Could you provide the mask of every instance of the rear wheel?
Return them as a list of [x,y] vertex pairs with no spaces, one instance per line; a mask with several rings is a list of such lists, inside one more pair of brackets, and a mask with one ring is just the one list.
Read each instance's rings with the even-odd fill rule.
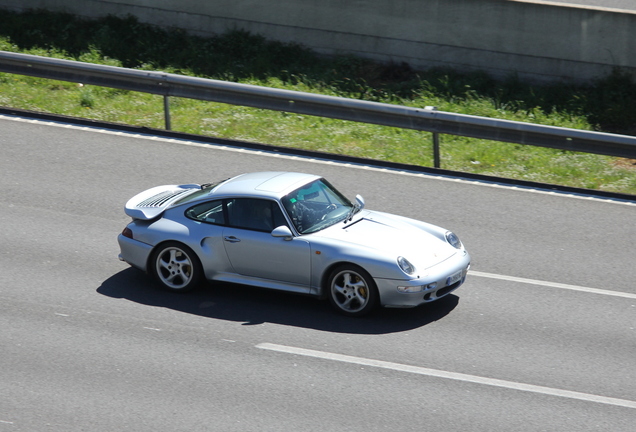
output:
[[329,278],[328,293],[330,302],[339,312],[349,316],[360,316],[365,315],[375,309],[378,303],[379,297],[376,285],[372,278],[366,271],[359,267],[351,265],[344,265],[335,269],[331,274]]
[[151,266],[152,274],[163,287],[169,290],[183,292],[192,290],[200,282],[202,275],[202,267],[198,258],[194,252],[188,247],[182,244],[175,242],[170,242],[159,246],[153,255]]

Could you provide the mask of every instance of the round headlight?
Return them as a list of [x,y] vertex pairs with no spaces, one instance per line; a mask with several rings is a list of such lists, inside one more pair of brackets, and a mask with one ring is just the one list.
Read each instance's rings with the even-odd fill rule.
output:
[[405,273],[410,275],[414,273],[415,271],[415,267],[405,258],[401,256],[399,256],[397,260],[397,262],[399,266]]
[[461,241],[459,239],[453,232],[447,231],[445,235],[447,242],[451,245],[457,249],[461,249],[462,245]]

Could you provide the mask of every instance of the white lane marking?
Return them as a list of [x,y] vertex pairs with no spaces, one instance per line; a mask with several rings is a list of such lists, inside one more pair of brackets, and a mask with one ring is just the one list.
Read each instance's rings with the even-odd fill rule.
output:
[[326,352],[268,343],[262,343],[255,346],[261,349],[316,358],[398,371],[479,384],[560,397],[636,409],[636,401],[608,397],[572,391],[540,386],[471,375],[402,364]]
[[183,145],[214,149],[226,151],[244,153],[290,160],[307,161],[320,164],[341,166],[378,172],[383,172],[406,176],[423,178],[496,188],[514,190],[540,194],[570,198],[632,206],[636,206],[636,201],[599,197],[567,192],[547,190],[523,186],[509,185],[492,181],[463,179],[441,174],[423,173],[414,171],[347,162],[336,161],[305,156],[292,155],[274,151],[239,148],[219,144],[181,139],[157,137],[153,135],[113,130],[92,126],[81,126],[57,122],[32,119],[0,114],[0,119],[5,120],[44,125],[69,129],[87,131],[119,136],[125,136],[154,141],[158,141]]
[[7,424],[14,424],[14,422],[0,420],[0,423]]
[[636,294],[594,288],[551,282],[508,276],[469,270],[469,275],[474,276],[508,281],[557,288],[590,293],[627,298],[632,299],[636,299]]

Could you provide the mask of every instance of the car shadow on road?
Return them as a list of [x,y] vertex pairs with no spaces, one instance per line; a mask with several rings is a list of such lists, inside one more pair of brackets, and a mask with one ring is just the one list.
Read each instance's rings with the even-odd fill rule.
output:
[[234,284],[206,284],[193,292],[185,293],[174,293],[163,290],[157,286],[151,278],[139,270],[128,268],[105,280],[96,292],[109,297],[131,301],[139,304],[170,309],[181,312],[208,318],[239,322],[243,325],[255,325],[265,323],[272,323],[338,333],[361,334],[382,334],[406,331],[425,326],[446,316],[459,304],[459,298],[452,294],[435,302],[411,309],[389,309],[381,308],[368,316],[360,318],[352,318],[341,315],[331,308],[327,301],[321,301],[312,297]]

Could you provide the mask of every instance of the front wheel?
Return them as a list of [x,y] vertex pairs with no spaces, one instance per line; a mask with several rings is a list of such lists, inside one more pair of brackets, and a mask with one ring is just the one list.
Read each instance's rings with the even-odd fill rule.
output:
[[349,316],[360,316],[370,313],[377,305],[379,296],[375,283],[369,274],[361,268],[351,265],[344,265],[335,269],[331,274],[329,278],[328,293],[330,302],[339,312]]
[[199,260],[195,253],[188,247],[179,243],[173,242],[162,244],[153,255],[151,266],[152,274],[163,287],[169,290],[183,292],[192,290],[200,281],[202,274],[202,268]]

